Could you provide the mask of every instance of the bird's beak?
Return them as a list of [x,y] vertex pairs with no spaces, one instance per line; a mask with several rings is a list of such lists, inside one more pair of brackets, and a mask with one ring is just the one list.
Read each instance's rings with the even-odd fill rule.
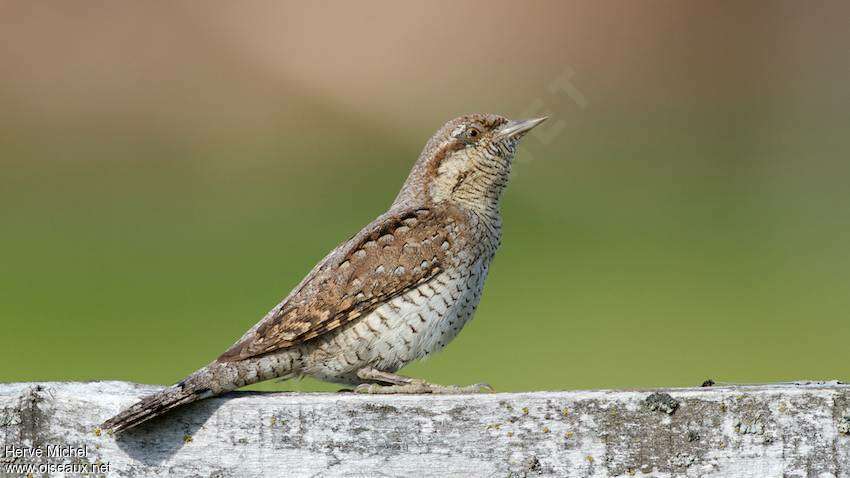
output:
[[496,139],[502,139],[510,137],[519,137],[538,125],[545,121],[548,117],[537,118],[524,120],[518,120],[510,121],[503,126],[496,134]]

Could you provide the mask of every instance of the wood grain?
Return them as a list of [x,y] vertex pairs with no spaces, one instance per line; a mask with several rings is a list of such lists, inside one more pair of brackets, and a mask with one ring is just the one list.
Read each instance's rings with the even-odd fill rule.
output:
[[[349,394],[237,392],[195,403],[114,437],[95,428],[98,423],[159,387],[120,382],[0,384],[0,428],[4,447],[86,446],[87,452],[78,462],[109,463],[111,476],[199,476],[230,477],[288,476],[368,476],[475,477],[479,476],[644,477],[704,476],[721,477],[850,477],[850,386],[834,382],[824,382],[643,391],[588,391],[509,393],[469,396],[364,396]],[[74,459],[11,459],[7,453],[3,463],[71,463]]]

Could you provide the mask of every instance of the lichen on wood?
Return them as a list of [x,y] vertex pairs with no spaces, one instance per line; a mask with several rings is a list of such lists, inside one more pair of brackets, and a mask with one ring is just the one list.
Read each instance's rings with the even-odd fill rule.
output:
[[[450,476],[667,477],[690,476],[737,477],[850,477],[850,386],[831,381],[753,386],[723,386],[645,391],[572,391],[468,395],[366,396],[350,394],[238,392],[193,404],[116,436],[98,428],[99,423],[140,397],[162,388],[121,382],[0,384],[0,433],[3,437],[0,476],[19,476],[9,471],[8,465],[47,465],[108,466],[107,476],[210,476],[223,477],[280,476]],[[76,454],[64,457],[28,456],[26,450],[47,449]]]

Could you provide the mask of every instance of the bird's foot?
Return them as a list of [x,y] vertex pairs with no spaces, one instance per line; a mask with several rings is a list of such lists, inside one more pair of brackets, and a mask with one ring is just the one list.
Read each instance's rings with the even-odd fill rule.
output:
[[487,393],[493,393],[494,389],[489,384],[481,383],[465,386],[432,384],[423,380],[415,379],[411,379],[408,383],[388,385],[383,385],[372,383],[366,383],[358,385],[354,390],[355,393],[364,394],[464,394]]

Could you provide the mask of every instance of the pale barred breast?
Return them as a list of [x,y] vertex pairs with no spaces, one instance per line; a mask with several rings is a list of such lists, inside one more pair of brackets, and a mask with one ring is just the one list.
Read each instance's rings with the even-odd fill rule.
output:
[[430,311],[430,319],[425,323],[422,331],[414,331],[417,318],[421,324],[421,312],[407,315],[403,319],[409,330],[401,329],[401,333],[413,346],[407,354],[398,354],[397,359],[405,363],[422,358],[443,348],[456,337],[465,324],[471,319],[479,303],[487,270],[487,261],[483,258],[467,267],[450,271],[418,291],[426,296],[429,288],[434,294],[426,300],[419,303],[421,309]]
[[472,317],[478,304],[487,270],[488,257],[479,257],[471,264],[444,272],[425,284],[384,304],[359,321],[320,342],[309,352],[308,362],[305,373],[322,379],[346,383],[355,383],[355,370],[368,365],[387,371],[395,371],[414,360],[424,357],[445,347]]

